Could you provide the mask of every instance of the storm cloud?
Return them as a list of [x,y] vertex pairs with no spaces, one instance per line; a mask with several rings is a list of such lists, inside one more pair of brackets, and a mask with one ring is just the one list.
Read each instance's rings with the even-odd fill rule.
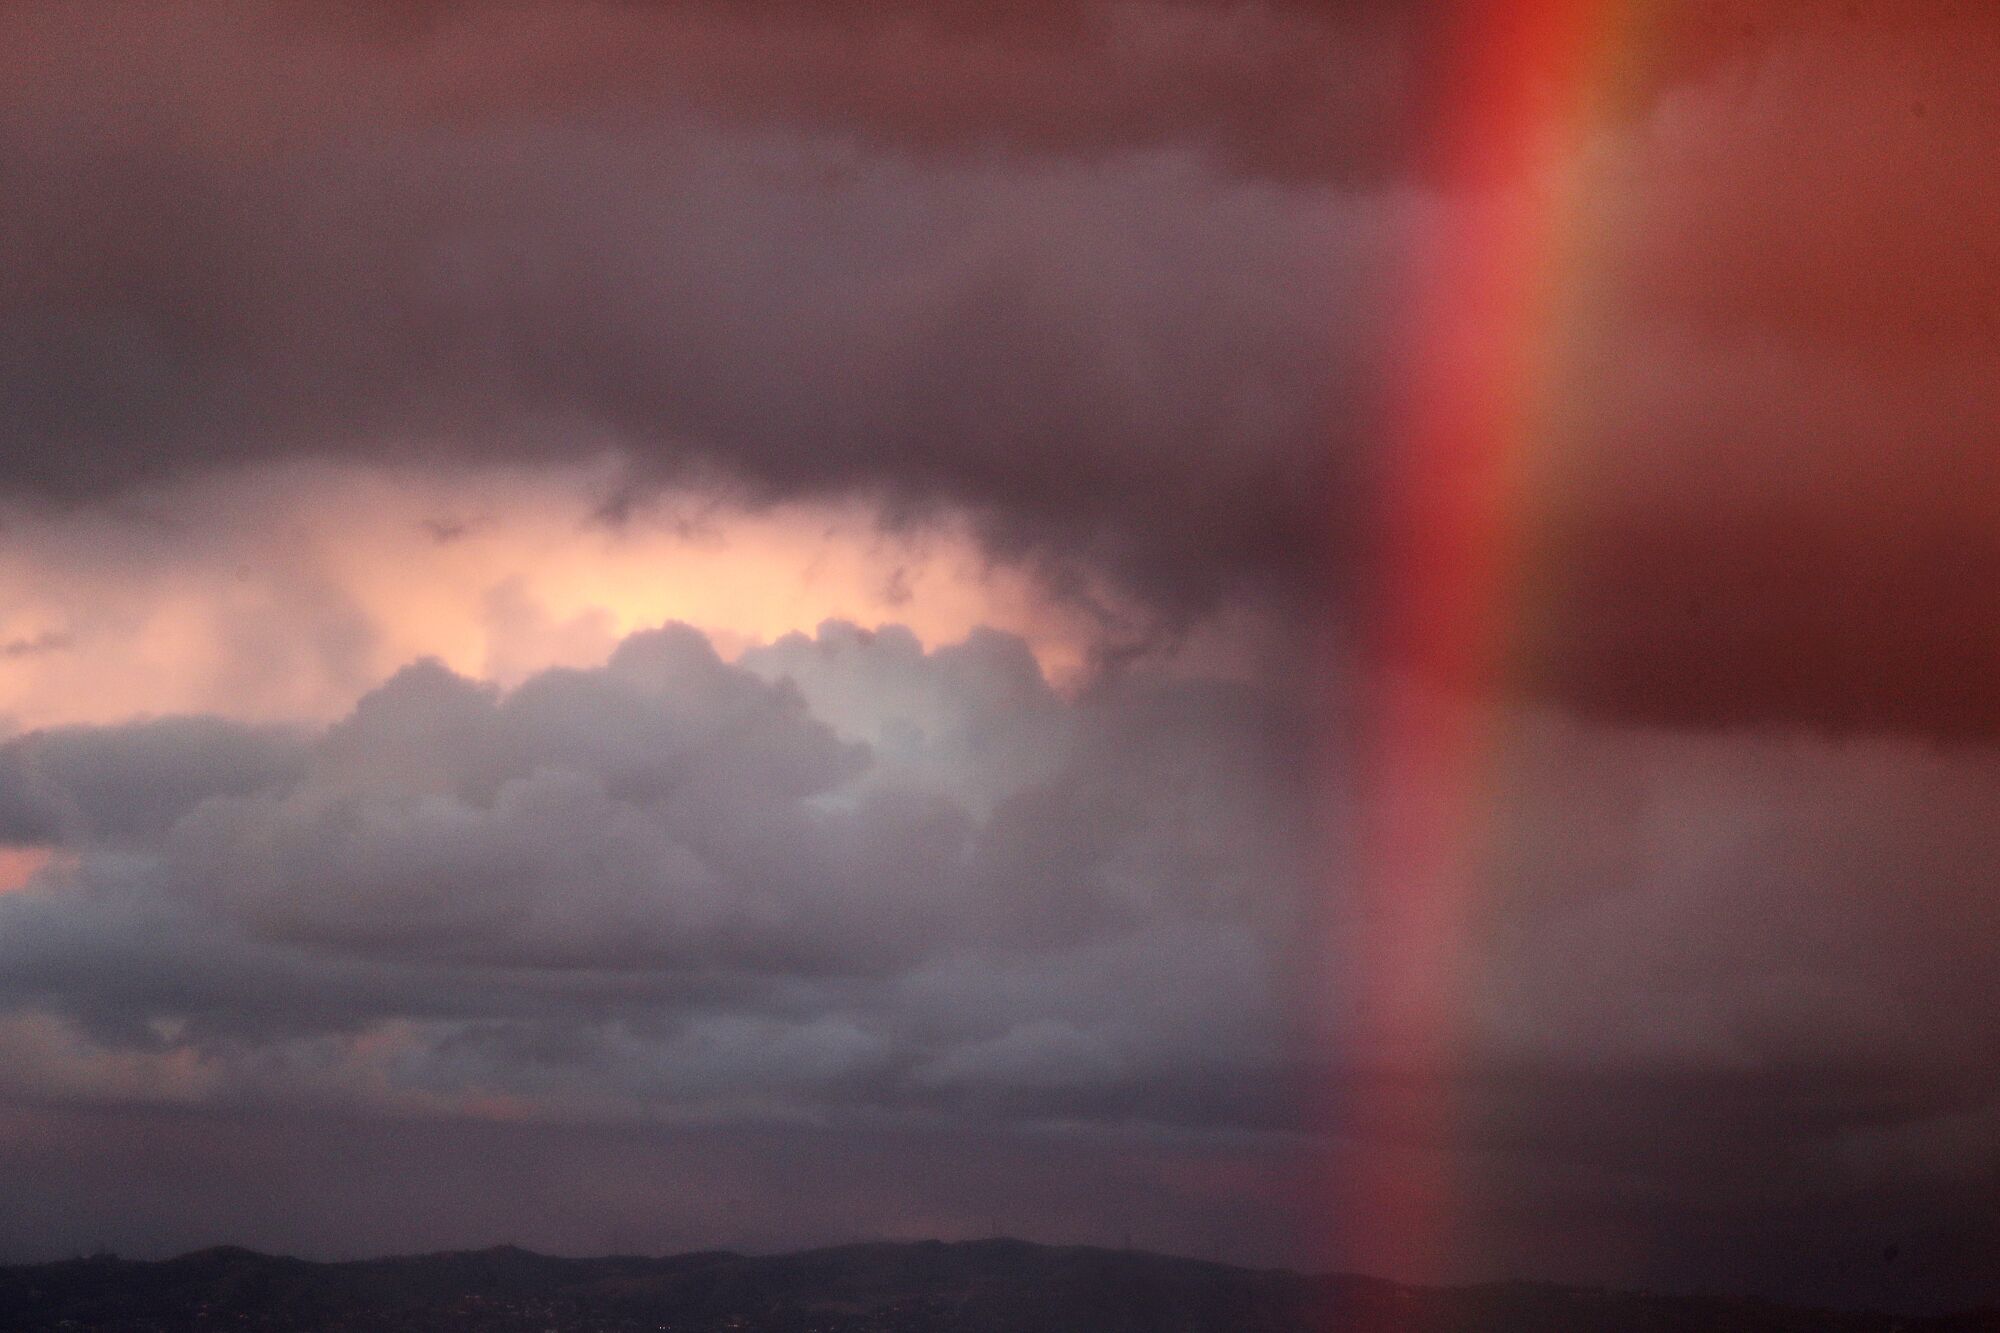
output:
[[[1378,468],[1396,437],[1394,367],[1428,336],[1398,322],[1428,235],[1468,202],[1428,168],[1422,128],[1454,116],[1450,27],[1383,6],[1074,4],[944,9],[543,8],[217,12],[197,6],[13,13],[21,75],[0,118],[0,150],[16,180],[0,218],[14,264],[0,303],[6,341],[0,479],[17,495],[87,501],[157,477],[299,455],[517,463],[605,452],[627,469],[605,512],[661,485],[723,485],[750,499],[867,495],[899,514],[970,511],[1000,556],[1113,574],[1173,625],[1241,599],[1334,608],[1344,634],[1366,638],[1379,532]],[[1985,77],[1995,26],[1975,7],[1934,4],[1846,18],[1803,7],[1707,7],[1657,20],[1617,112],[1582,150],[1574,233],[1598,276],[1595,306],[1519,336],[1563,344],[1564,411],[1551,457],[1521,516],[1541,629],[1517,645],[1514,688],[1605,714],[1673,724],[1763,723],[1991,737],[2000,717],[1975,681],[1994,650],[1993,279]]]

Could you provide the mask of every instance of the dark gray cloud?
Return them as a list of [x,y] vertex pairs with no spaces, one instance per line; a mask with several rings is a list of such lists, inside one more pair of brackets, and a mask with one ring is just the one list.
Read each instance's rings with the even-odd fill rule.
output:
[[[1812,1299],[1950,1305],[1982,1300],[2000,1232],[1975,1202],[2000,1174],[2000,1042],[1983,999],[2000,981],[1986,942],[1999,927],[1992,887],[2000,761],[1990,748],[1773,731],[1714,733],[1620,727],[1537,707],[1480,714],[1480,762],[1431,773],[1440,838],[1461,818],[1477,825],[1434,930],[1452,947],[1417,966],[1396,962],[1408,937],[1351,896],[1352,861],[1335,852],[1323,912],[1332,965],[1330,1026],[1315,1049],[1339,1062],[1307,1083],[1323,1095],[1331,1172],[1351,1201],[1360,1181],[1447,1183],[1428,1196],[1459,1260],[1474,1268],[1722,1290],[1753,1288]],[[1333,1250],[1386,1269],[1409,1248],[1362,1209],[1334,1225]],[[1409,1007],[1428,1015],[1443,1051],[1390,1046],[1361,1014]],[[1884,1272],[1878,1256],[1902,1236],[1925,1236],[1926,1268]],[[1348,775],[1342,793],[1367,801],[1366,781]]]
[[68,845],[153,839],[201,802],[211,797],[246,794],[296,778],[304,768],[306,750],[302,738],[286,731],[241,725],[214,718],[192,717],[137,721],[111,728],[62,728],[37,732],[0,742],[0,845]]
[[[1195,145],[1246,174],[1361,179],[1394,169],[1421,49],[1410,6],[1399,3],[1160,3],[1102,0],[983,4],[727,3],[687,0],[672,5],[375,3],[318,8],[269,3],[235,9],[140,2],[93,14],[9,14],[13,79],[27,100],[93,114],[92,131],[121,138],[165,131],[210,151],[254,156],[369,125],[669,115],[691,109],[732,122],[837,130],[922,157],[986,153],[1030,160]],[[184,76],[192,59],[234,70],[229,80],[193,81]]]
[[[1897,740],[1828,742],[1780,732],[1722,737],[1597,728],[1541,712],[1513,721],[1477,903],[1466,1009],[1486,1038],[1459,1085],[1480,1204],[1539,1230],[1594,1236],[1605,1257],[1621,1248],[1655,1275],[1729,1290],[1754,1272],[1769,1291],[1870,1302],[1951,1304],[1991,1298],[1981,1285],[2000,1240],[1991,1212],[1976,1205],[2000,1174],[2000,1038],[1983,999],[2000,981],[1986,941],[2000,926],[1989,870],[2000,850],[2000,756]],[[1924,1249],[1923,1264],[1886,1270],[1879,1256],[1890,1244]],[[1646,1181],[1670,1181],[1681,1214],[1668,1223]]]
[[[1325,303],[1369,303],[1391,235],[1392,205],[1353,204],[1354,224],[1323,225],[1350,206],[1298,207],[1281,192],[1212,180],[1187,157],[1008,170],[971,162],[927,172],[823,142],[799,142],[681,122],[373,133],[253,168],[79,146],[23,168],[49,188],[19,202],[17,250],[47,255],[34,291],[7,302],[6,473],[14,486],[79,499],[164,473],[251,463],[287,453],[555,462],[606,449],[628,461],[632,486],[701,481],[765,498],[861,492],[911,511],[958,504],[978,516],[999,549],[1108,565],[1173,604],[1272,577],[1315,545],[1320,478],[1338,456],[1324,447]],[[135,253],[121,218],[151,218]]]
[[[764,497],[877,494],[897,513],[967,509],[999,555],[1113,575],[1172,623],[1241,599],[1334,609],[1349,633],[1381,587],[1378,471],[1400,442],[1389,406],[1430,332],[1406,327],[1412,261],[1462,203],[1421,147],[1443,128],[1478,116],[1448,54],[1466,31],[1408,5],[1072,4],[743,8],[690,5],[207,10],[200,6],[9,12],[14,90],[0,110],[0,161],[19,183],[0,207],[11,271],[0,290],[0,485],[13,495],[89,502],[156,476],[298,455],[522,462],[609,451],[630,468],[606,512],[667,481]],[[1993,321],[1992,173],[1983,169],[1996,113],[1984,73],[1999,30],[1983,7],[1936,3],[1860,15],[1802,6],[1694,6],[1634,27],[1595,137],[1577,147],[1574,207],[1552,234],[1596,292],[1576,327],[1520,331],[1565,352],[1545,467],[1519,514],[1535,621],[1516,648],[1514,687],[1603,714],[1681,725],[1761,723],[1991,737],[2000,709],[1982,681],[1994,626]]]

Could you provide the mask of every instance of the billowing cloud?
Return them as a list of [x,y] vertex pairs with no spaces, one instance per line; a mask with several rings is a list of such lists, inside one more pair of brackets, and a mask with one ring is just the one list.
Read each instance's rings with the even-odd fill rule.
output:
[[181,816],[210,797],[258,790],[302,768],[304,749],[296,736],[248,727],[213,718],[187,717],[130,723],[113,729],[69,728],[38,732],[0,744],[0,843],[34,846],[156,838]]
[[[504,692],[425,662],[404,669],[309,741],[207,717],[29,734],[8,744],[0,796],[23,811],[16,840],[56,843],[73,856],[6,900],[7,990],[44,1051],[65,1022],[142,1076],[225,1100],[250,1095],[477,1114],[488,1098],[531,1117],[672,1118],[982,1104],[1018,1116],[1114,1107],[1140,1118],[1205,1120],[1210,1103],[1175,1101],[1230,1050],[1254,1081],[1281,1059],[1270,948],[1299,892],[1294,840],[1272,826],[1275,705],[1241,685],[1140,679],[1079,702],[1055,694],[1021,640],[991,630],[927,654],[910,632],[831,625],[726,663],[697,631],[677,625],[628,637],[602,668],[547,670]],[[152,781],[163,752],[184,757],[173,784]],[[23,1058],[16,1068],[30,1087],[48,1061]],[[147,799],[113,799],[119,781]]]

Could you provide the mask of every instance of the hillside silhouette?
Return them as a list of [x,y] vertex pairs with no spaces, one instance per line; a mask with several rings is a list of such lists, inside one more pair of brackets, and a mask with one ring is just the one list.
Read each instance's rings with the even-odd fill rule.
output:
[[1679,1333],[1684,1330],[1972,1333],[2000,1329],[2000,1312],[1924,1320],[1790,1308],[1754,1301],[1645,1295],[1543,1284],[1500,1284],[1448,1289],[1415,1288],[1363,1277],[1252,1269],[1140,1252],[994,1241],[859,1244],[773,1257],[711,1252],[664,1257],[561,1258],[512,1248],[323,1264],[224,1247],[150,1263],[108,1256],[0,1269],[0,1328],[164,1333],[221,1328],[261,1331],[583,1330],[694,1333],[1315,1333],[1339,1329],[1564,1333]]

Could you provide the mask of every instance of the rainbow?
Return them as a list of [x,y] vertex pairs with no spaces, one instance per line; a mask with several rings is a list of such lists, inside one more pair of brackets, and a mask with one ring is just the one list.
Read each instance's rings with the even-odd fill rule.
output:
[[1497,765],[1483,703],[1505,682],[1526,620],[1533,499],[1557,447],[1556,374],[1583,299],[1588,256],[1580,166],[1590,133],[1614,110],[1645,24],[1639,5],[1601,0],[1472,0],[1452,8],[1439,98],[1418,166],[1440,205],[1414,248],[1407,329],[1388,414],[1390,468],[1383,493],[1383,558],[1369,627],[1370,701],[1359,742],[1361,804],[1348,871],[1358,889],[1357,941],[1342,987],[1352,998],[1351,1075],[1337,1094],[1344,1123],[1394,1137],[1396,1152],[1361,1142],[1337,1171],[1337,1221],[1345,1256],[1393,1276],[1433,1281],[1453,1276],[1463,1258],[1454,1239],[1453,1084],[1462,1062],[1463,992],[1472,968],[1478,863]]

